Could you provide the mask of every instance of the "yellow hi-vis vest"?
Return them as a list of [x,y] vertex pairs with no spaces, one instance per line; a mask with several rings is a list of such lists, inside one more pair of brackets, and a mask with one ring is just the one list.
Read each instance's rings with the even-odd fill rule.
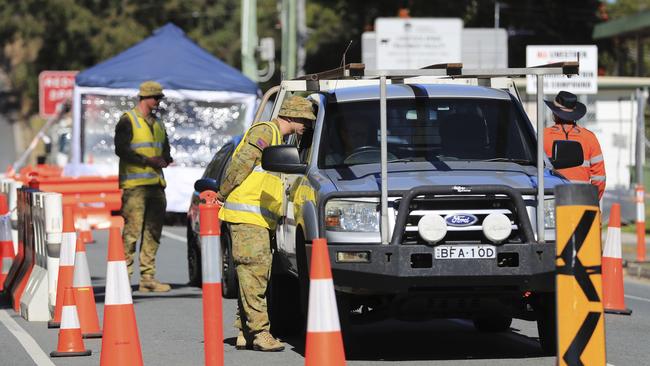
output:
[[[279,174],[265,171],[258,162],[244,181],[231,192],[219,212],[219,219],[227,222],[253,224],[273,230],[281,214],[283,199],[283,185]],[[273,138],[270,146],[281,144],[281,134],[275,123],[264,122],[250,128],[235,150],[233,156],[237,154],[247,140],[248,135],[253,128],[261,124],[265,124],[271,127],[273,131]]]
[[[156,120],[151,129],[144,119],[136,114],[135,109],[126,112],[131,122],[133,135],[131,142],[131,148],[136,152],[146,157],[150,157],[161,156],[165,139],[165,130],[160,121]],[[119,167],[119,182],[120,188],[133,188],[139,186],[160,184],[163,187],[167,186],[162,169],[156,168],[146,165],[128,163],[124,161],[120,160]]]

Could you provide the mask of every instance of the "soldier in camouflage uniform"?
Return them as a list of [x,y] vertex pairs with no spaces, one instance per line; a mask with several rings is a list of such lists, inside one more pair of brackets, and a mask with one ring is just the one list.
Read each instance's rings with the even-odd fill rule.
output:
[[166,185],[162,169],[172,162],[169,142],[163,125],[152,113],[163,97],[162,86],[153,80],[141,83],[138,96],[139,100],[135,108],[123,114],[116,126],[114,139],[116,155],[120,158],[120,187],[123,191],[121,213],[124,219],[123,239],[129,278],[134,271],[133,266],[137,240],[142,239],[139,256],[141,277],[139,291],[144,292],[168,292],[172,287],[155,279],[155,257],[159,246],[166,208],[166,199],[164,189]]
[[[234,326],[240,330],[236,344],[238,349],[251,348],[262,351],[280,351],[284,349],[283,344],[269,333],[270,326],[265,295],[269,279],[272,259],[270,239],[270,229],[275,228],[275,221],[266,226],[256,225],[238,220],[235,212],[231,219],[219,216],[230,223],[232,242],[232,252],[239,281],[238,311]],[[268,123],[259,123],[252,126],[246,134],[238,147],[227,170],[218,194],[219,202],[226,202],[220,213],[222,213],[229,208],[229,196],[238,186],[245,187],[242,183],[260,169],[262,152],[267,146],[273,146],[274,130],[279,131],[282,137],[294,133],[301,135],[306,128],[311,128],[315,118],[311,102],[304,98],[295,96],[289,98],[284,102],[277,118]],[[263,187],[254,187],[258,191]],[[278,197],[280,204],[282,198]]]

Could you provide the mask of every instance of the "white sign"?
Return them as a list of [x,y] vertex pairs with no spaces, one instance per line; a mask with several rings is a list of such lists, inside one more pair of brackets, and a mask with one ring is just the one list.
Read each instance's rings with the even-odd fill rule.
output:
[[460,18],[377,18],[375,23],[377,64],[377,69],[416,69],[435,64],[457,62],[461,62],[461,38],[463,23]]
[[[550,75],[544,76],[544,94],[555,94],[562,90],[566,90],[575,94],[597,94],[597,81],[598,53],[597,46],[593,45],[578,45],[572,46],[568,45],[566,46],[527,46],[527,51],[526,66],[529,67],[564,61],[577,61],[579,56],[579,75],[573,76],[569,78],[563,75]],[[535,76],[527,76],[527,94],[536,94],[537,85]]]

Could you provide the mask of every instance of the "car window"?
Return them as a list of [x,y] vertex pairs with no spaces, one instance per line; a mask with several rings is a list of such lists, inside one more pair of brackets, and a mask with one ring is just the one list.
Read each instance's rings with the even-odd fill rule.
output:
[[203,175],[203,178],[211,178],[217,180],[217,183],[220,183],[221,176],[225,167],[230,160],[230,158],[234,149],[234,142],[230,141],[224,145],[221,149],[217,151],[213,158],[208,165]]
[[[505,159],[526,160],[534,163],[534,142],[524,128],[527,121],[511,100],[460,98],[417,98],[392,100],[387,101],[387,129],[388,159],[433,161]],[[380,131],[379,100],[329,104],[326,111],[319,163],[320,167],[331,167],[380,162]]]

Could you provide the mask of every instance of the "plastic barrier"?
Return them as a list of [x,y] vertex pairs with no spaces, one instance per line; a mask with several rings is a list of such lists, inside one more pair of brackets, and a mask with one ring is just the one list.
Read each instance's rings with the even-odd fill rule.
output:
[[333,366],[346,364],[337,306],[326,239],[314,239],[311,252],[310,280],[308,314],[306,343],[305,348],[305,366]]
[[202,262],[202,292],[204,336],[205,365],[224,365],[223,332],[221,274],[221,261],[220,225],[218,217],[219,209],[216,192],[210,191],[205,191],[200,194],[200,198],[205,201],[199,205],[200,215],[200,227]]
[[11,230],[10,215],[8,209],[8,205],[7,198],[5,193],[0,193],[0,292],[4,291],[4,283],[15,257],[14,247],[11,238]]
[[556,230],[556,271],[558,351],[557,359],[558,365],[575,365],[606,366],[605,347],[604,312],[602,301],[601,252],[601,223],[596,186],[584,184],[559,185],[555,188],[557,225]]
[[[22,231],[19,233],[16,229],[16,243],[18,243],[16,251],[16,255],[5,280],[4,285],[5,291],[9,291],[10,296],[13,292],[14,284],[18,281],[21,268],[25,259],[25,251]],[[14,200],[16,209],[12,213],[12,221],[14,221],[13,217],[15,213],[16,218],[15,221],[18,222],[18,214],[19,210],[16,206],[19,205],[19,201],[17,197],[23,194],[18,190],[14,195],[16,197]],[[16,187],[16,185],[10,183],[12,187]],[[13,227],[18,227],[17,223],[15,226],[12,224]],[[10,197],[10,208],[12,207]],[[12,228],[12,237],[13,233],[14,230]]]
[[49,285],[47,265],[48,261],[48,243],[52,242],[55,245],[60,245],[62,228],[61,195],[57,193],[45,192],[32,192],[33,202],[31,213],[33,224],[34,265],[21,300],[20,309],[22,316],[29,321],[46,321],[50,319],[49,303]]
[[34,225],[32,219],[32,204],[33,198],[32,193],[37,191],[33,189],[24,187],[19,190],[18,201],[18,216],[19,240],[22,239],[24,250],[24,259],[21,264],[15,281],[12,285],[11,290],[12,305],[16,312],[20,312],[20,302],[29,278],[33,269],[35,260],[34,232],[33,229]]
[[11,237],[13,242],[14,250],[14,254],[17,255],[18,253],[18,242],[17,219],[17,189],[21,187],[23,183],[21,183],[9,178],[5,178],[0,180],[0,191],[7,195],[9,207],[12,231],[11,232]]

